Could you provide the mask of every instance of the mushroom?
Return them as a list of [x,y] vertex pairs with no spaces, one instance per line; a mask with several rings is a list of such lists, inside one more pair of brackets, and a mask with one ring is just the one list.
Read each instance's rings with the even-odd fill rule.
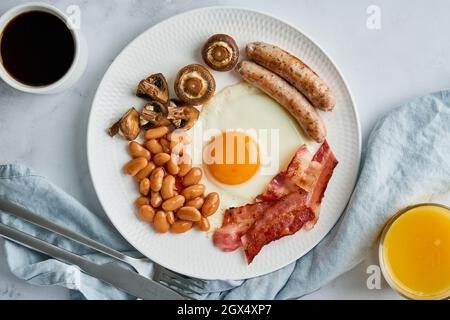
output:
[[151,101],[145,105],[141,112],[139,121],[141,128],[148,129],[153,127],[162,126],[170,125],[170,121],[167,119],[168,111],[167,107],[159,102],[155,101]]
[[139,114],[133,106],[132,108],[127,111],[121,118],[121,119],[111,126],[108,130],[109,135],[112,137],[118,133],[122,136],[131,141],[135,139],[139,135],[140,131],[139,118]]
[[195,108],[191,106],[168,106],[168,114],[167,119],[171,120],[171,121],[175,128],[180,128],[188,130],[193,127],[196,121],[198,120],[200,112]]
[[145,98],[156,101],[162,104],[166,105],[168,101],[169,97],[169,93],[168,86],[167,82],[163,74],[159,73],[158,74],[154,74],[141,81],[140,82],[137,89],[136,94],[139,97]]
[[215,80],[209,71],[204,67],[198,64],[192,64],[184,67],[179,71],[175,80],[174,89],[179,99],[187,105],[200,105],[206,103],[213,95],[215,91]]
[[215,70],[220,71],[228,71],[234,68],[238,61],[239,57],[239,50],[238,46],[236,42],[231,36],[224,34],[215,34],[209,38],[203,47],[202,51],[202,55],[203,59],[208,66]]

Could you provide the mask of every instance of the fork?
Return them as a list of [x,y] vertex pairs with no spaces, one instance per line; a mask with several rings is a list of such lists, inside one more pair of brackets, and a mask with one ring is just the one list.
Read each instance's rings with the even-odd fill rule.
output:
[[153,280],[166,286],[176,290],[182,293],[202,294],[202,290],[206,288],[206,281],[187,277],[169,270],[157,264],[152,262],[147,258],[137,258],[124,254],[105,245],[70,230],[42,217],[37,215],[25,208],[0,198],[0,209],[42,228],[60,235],[115,259],[123,262],[130,266],[139,274],[146,277],[149,277],[153,268],[154,273]]

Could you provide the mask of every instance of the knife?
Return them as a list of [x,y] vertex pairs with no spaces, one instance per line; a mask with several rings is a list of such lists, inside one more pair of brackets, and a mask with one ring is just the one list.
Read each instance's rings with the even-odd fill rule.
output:
[[23,232],[0,223],[0,236],[9,240],[67,263],[78,266],[80,270],[132,295],[145,300],[187,300],[187,298],[176,292],[154,281],[129,270],[123,268],[113,263],[108,263],[101,265],[95,263],[85,258],[46,242]]
[[133,267],[138,273],[145,276],[140,270],[143,271],[141,266],[138,270],[135,260],[137,260],[122,253],[84,236],[38,215],[26,208],[4,199],[0,198],[0,209],[12,215],[29,222],[39,227],[62,236],[92,249],[126,263]]

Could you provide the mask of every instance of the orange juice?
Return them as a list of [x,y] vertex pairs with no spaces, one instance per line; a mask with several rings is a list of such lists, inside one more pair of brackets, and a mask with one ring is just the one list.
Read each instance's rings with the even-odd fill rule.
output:
[[401,212],[390,221],[384,230],[380,244],[380,263],[385,277],[391,286],[405,296],[412,299],[444,299],[450,297],[450,210],[443,206],[431,204],[422,204],[407,209]]

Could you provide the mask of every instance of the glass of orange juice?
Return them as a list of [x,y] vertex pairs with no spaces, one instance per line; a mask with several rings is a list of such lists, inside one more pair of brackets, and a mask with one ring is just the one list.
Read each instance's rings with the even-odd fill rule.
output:
[[379,258],[381,269],[386,280],[393,289],[409,299],[448,299],[450,295],[450,208],[438,204],[424,203],[405,208],[392,217],[384,228],[380,241],[379,250]]

